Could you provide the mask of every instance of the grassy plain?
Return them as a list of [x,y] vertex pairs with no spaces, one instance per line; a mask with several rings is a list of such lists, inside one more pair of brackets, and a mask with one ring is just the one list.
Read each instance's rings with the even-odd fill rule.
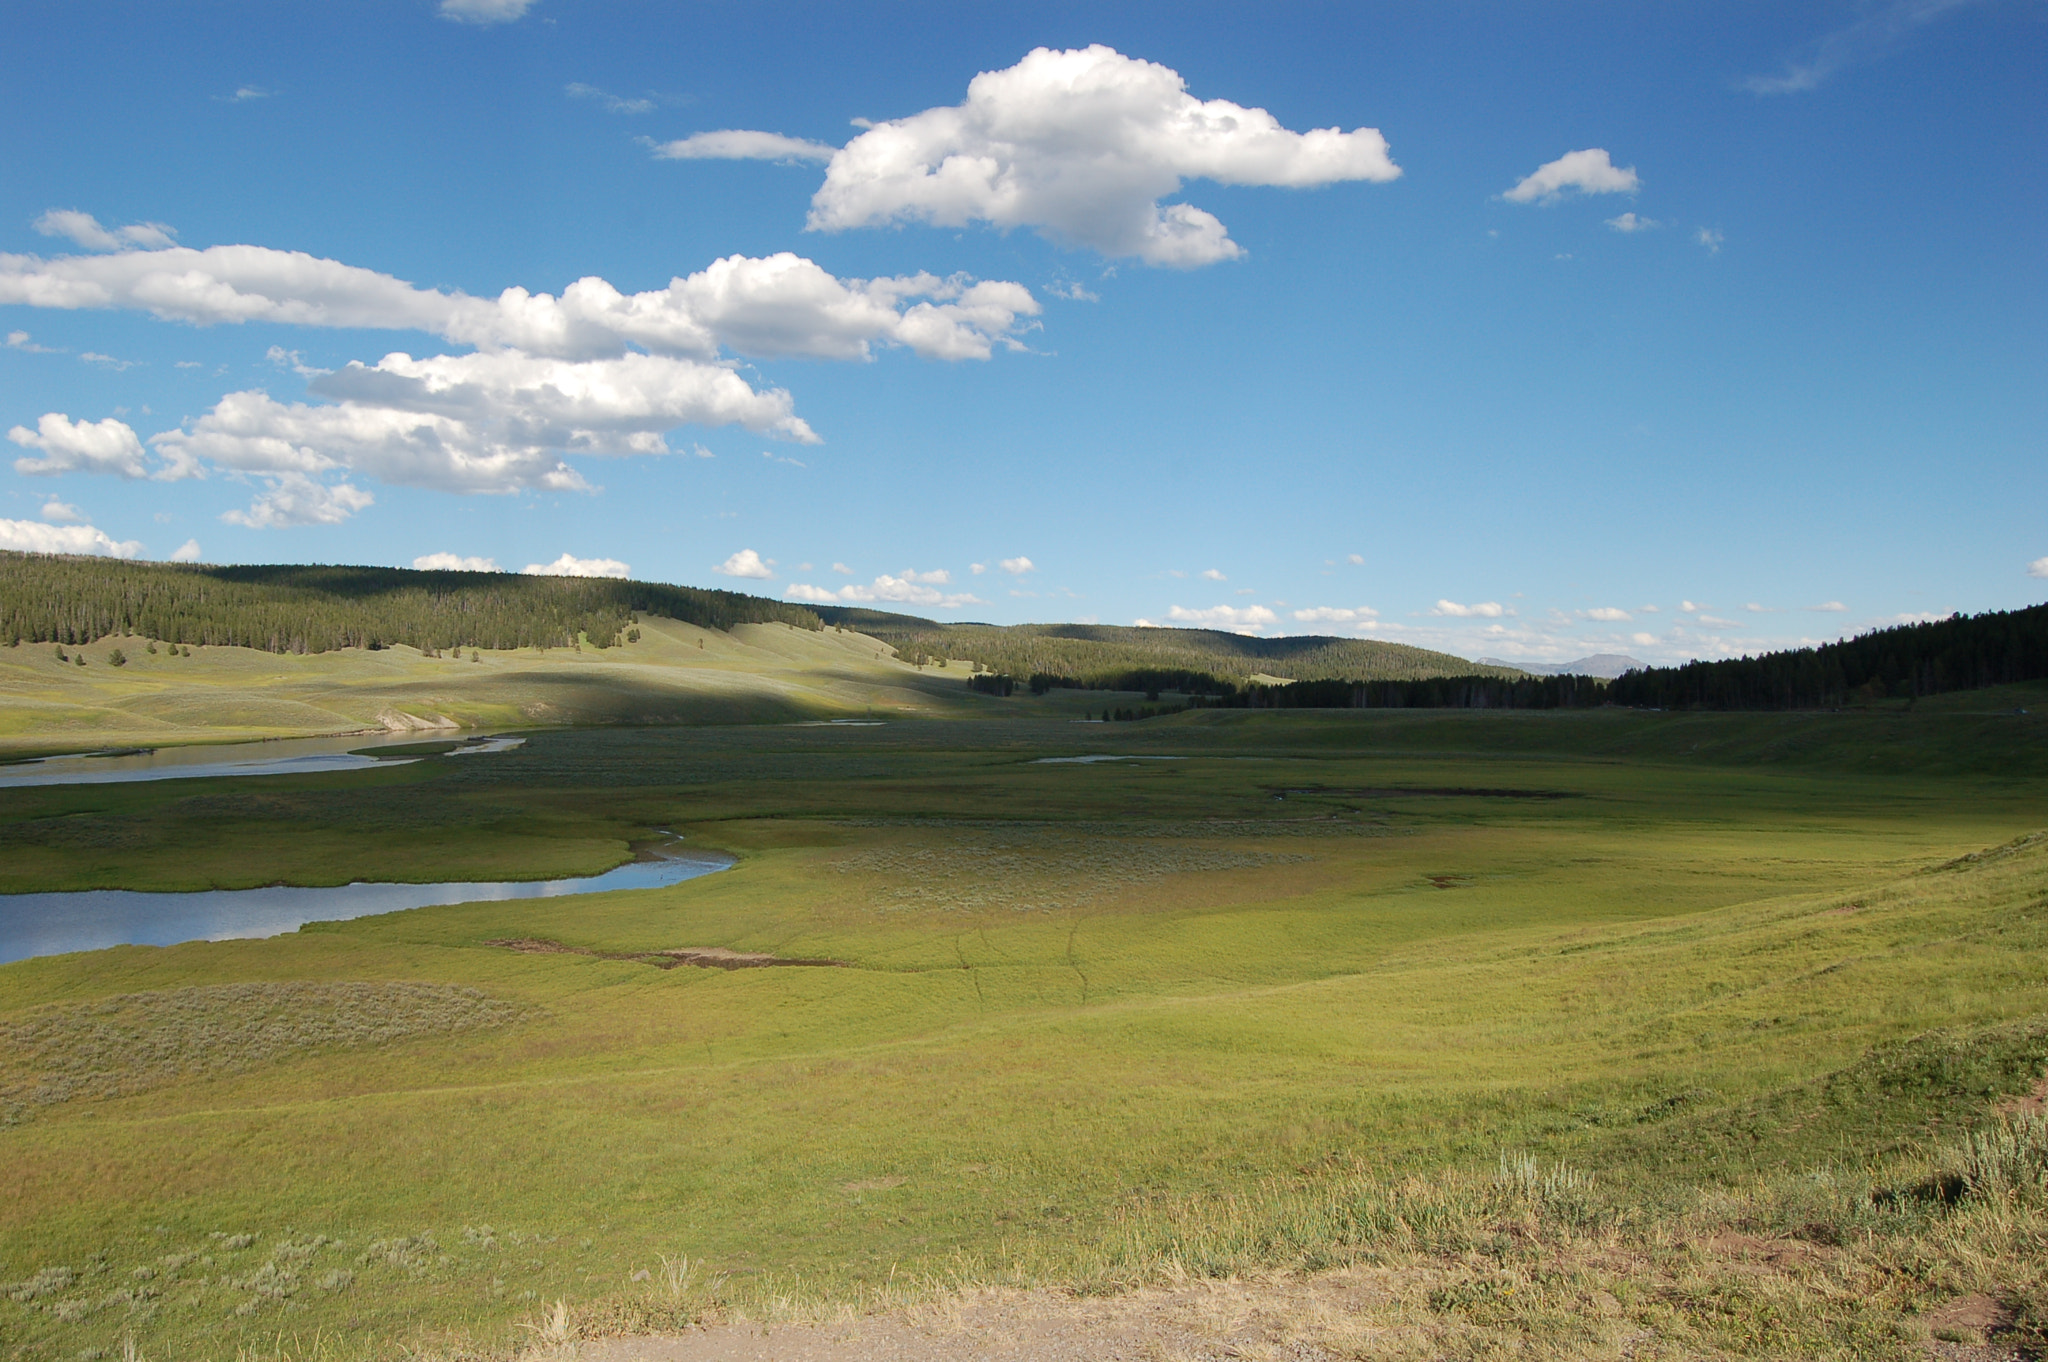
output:
[[[508,1348],[557,1299],[569,1326],[675,1322],[707,1312],[787,1310],[975,1282],[1054,1282],[1101,1290],[1158,1276],[1396,1260],[1417,1264],[1409,1343],[1441,1355],[1925,1356],[1928,1312],[1980,1292],[2018,1329],[2048,1326],[2039,1201],[1943,1192],[1956,1143],[2041,1080],[2048,1043],[2048,730],[2037,689],[1844,715],[1201,712],[1137,724],[1072,724],[1073,699],[990,701],[957,717],[858,727],[763,726],[545,731],[505,754],[325,776],[20,790],[0,794],[0,890],[558,874],[599,868],[663,827],[739,857],[735,870],[665,890],[448,907],[312,927],[273,940],[122,949],[0,967],[1,1336],[9,1356],[55,1359],[134,1342],[150,1358]],[[667,970],[602,954],[717,946],[845,967]],[[1700,1244],[1796,1243],[1799,1272],[1722,1270]],[[558,942],[572,952],[524,954],[491,941]],[[1174,759],[1042,763],[1080,754]]]

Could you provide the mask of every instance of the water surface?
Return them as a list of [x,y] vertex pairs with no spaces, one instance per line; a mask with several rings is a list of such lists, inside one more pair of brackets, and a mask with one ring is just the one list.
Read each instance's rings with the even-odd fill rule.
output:
[[307,922],[340,920],[443,904],[560,896],[663,887],[731,867],[733,860],[719,853],[667,851],[652,860],[633,862],[595,876],[544,881],[458,882],[407,884],[361,882],[331,887],[273,887],[176,893],[106,890],[0,895],[0,963],[124,944],[167,945],[188,941],[265,937],[293,931]]
[[500,736],[459,739],[430,732],[399,732],[143,749],[128,749],[56,756],[0,765],[0,789],[31,786],[113,783],[170,779],[317,773],[401,764],[420,758],[358,755],[362,750],[448,740],[464,742],[447,754],[452,756],[501,751],[522,745],[525,738]]

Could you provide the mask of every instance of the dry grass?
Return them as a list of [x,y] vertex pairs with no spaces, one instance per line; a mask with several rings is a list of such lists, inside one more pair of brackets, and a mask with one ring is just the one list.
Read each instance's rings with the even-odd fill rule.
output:
[[77,1099],[127,1096],[191,1079],[236,1073],[316,1052],[378,1046],[412,1038],[507,1026],[526,1018],[531,1010],[461,986],[408,982],[264,982],[205,986],[119,995],[85,1003],[47,1007],[0,1022],[0,1124],[14,1124],[38,1108]]

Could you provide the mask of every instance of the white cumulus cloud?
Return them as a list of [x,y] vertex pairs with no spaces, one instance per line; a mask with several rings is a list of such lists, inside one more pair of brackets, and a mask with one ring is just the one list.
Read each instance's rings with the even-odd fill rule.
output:
[[495,560],[489,557],[463,556],[450,552],[435,552],[415,557],[412,565],[416,570],[429,571],[452,571],[494,573],[501,570]]
[[43,520],[56,524],[84,524],[87,518],[77,507],[52,498],[41,507],[40,514]]
[[2048,556],[2031,561],[2027,568],[2027,575],[2036,578],[2048,578]]
[[1653,229],[1661,225],[1655,220],[1640,216],[1631,211],[1606,220],[1606,224],[1615,231],[1627,234]]
[[202,561],[203,552],[197,538],[188,538],[188,540],[170,555],[169,561],[180,563],[194,563]]
[[524,575],[535,575],[624,579],[630,577],[631,569],[627,563],[605,558],[580,559],[564,552],[556,561],[546,564],[529,564],[521,570]]
[[1220,582],[1228,580],[1226,575],[1218,569],[1211,568],[1202,571],[1199,575],[1203,579]]
[[[1830,600],[1807,608],[1813,612],[1845,613],[1848,609],[1845,603],[1834,600]],[[2048,575],[2047,571],[2040,575]]]
[[1629,622],[1632,617],[1629,612],[1618,608],[1608,607],[1598,607],[1582,611],[1584,617],[1590,620],[1610,623]]
[[756,579],[773,578],[772,560],[763,560],[755,549],[747,548],[734,553],[712,570],[718,573],[732,577]]
[[1592,148],[1572,152],[1541,166],[1503,194],[1503,198],[1515,203],[1552,202],[1567,194],[1636,193],[1641,185],[1634,167],[1620,168],[1613,166],[1606,149]]
[[1276,623],[1278,616],[1269,608],[1261,605],[1238,607],[1223,605],[1201,609],[1192,609],[1174,605],[1169,608],[1167,618],[1173,622],[1211,628],[1227,629],[1242,633],[1258,632]]
[[9,429],[8,438],[17,445],[41,451],[42,458],[24,457],[16,459],[13,466],[19,474],[52,475],[74,472],[109,474],[129,479],[142,478],[147,472],[143,448],[133,429],[112,416],[95,423],[84,420],[73,422],[63,413],[49,412],[40,417],[35,431],[18,425]]
[[670,142],[652,144],[655,156],[665,159],[723,159],[789,161],[829,161],[838,149],[827,144],[760,131],[721,130],[703,132]]
[[1016,576],[1021,576],[1034,571],[1036,566],[1030,558],[1023,556],[1001,559],[997,565],[1004,573]]
[[56,525],[26,520],[0,519],[0,549],[31,553],[89,555],[131,559],[140,555],[143,546],[137,541],[116,541],[102,531],[90,525]]
[[949,574],[942,569],[923,573],[908,569],[899,575],[881,574],[870,585],[848,584],[835,590],[806,583],[791,583],[784,593],[795,599],[817,604],[874,603],[908,604],[949,609],[969,604],[987,604],[982,599],[968,593],[948,593],[937,590],[938,586],[949,583]]
[[661,289],[626,295],[594,275],[575,281],[559,297],[512,286],[493,298],[419,288],[393,276],[306,254],[247,244],[50,258],[0,253],[0,303],[57,309],[129,308],[200,326],[258,321],[317,327],[427,331],[459,344],[571,359],[616,356],[635,346],[659,354],[716,361],[722,346],[746,355],[865,359],[874,345],[901,345],[931,359],[988,358],[996,345],[1009,345],[1042,307],[1022,284],[922,274],[871,279],[841,279],[789,251],[762,258],[730,255]]
[[345,482],[328,484],[299,472],[280,472],[266,479],[267,485],[246,510],[230,510],[219,517],[225,522],[251,528],[283,528],[302,525],[338,524],[374,503],[374,495]]
[[1695,237],[1696,242],[1707,249],[1710,254],[1718,255],[1725,240],[1725,234],[1717,229],[1702,227],[1697,230]]
[[1178,72],[1098,45],[1075,51],[1034,50],[1013,67],[976,75],[964,102],[873,125],[833,154],[808,218],[811,229],[833,231],[909,220],[956,228],[979,220],[1001,228],[1024,227],[1116,257],[1134,256],[1154,265],[1193,267],[1242,255],[1218,218],[1187,203],[1160,204],[1193,177],[1234,185],[1308,187],[1353,180],[1388,182],[1400,174],[1378,129],[1289,131],[1264,109],[1193,98]]
[[1496,602],[1485,602],[1466,605],[1446,599],[1439,599],[1429,613],[1439,616],[1459,618],[1498,618],[1514,613]]
[[1314,607],[1293,610],[1292,615],[1295,620],[1306,623],[1342,623],[1363,624],[1377,620],[1378,612],[1370,607],[1349,608],[1333,607]]

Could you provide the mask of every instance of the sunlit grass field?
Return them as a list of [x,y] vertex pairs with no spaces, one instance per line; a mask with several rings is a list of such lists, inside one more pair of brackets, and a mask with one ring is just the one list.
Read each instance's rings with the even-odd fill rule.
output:
[[[2037,1210],[1992,1221],[1903,1193],[2042,1077],[2048,1039],[2048,726],[2020,690],[1847,715],[1196,713],[1141,723],[1074,724],[1079,697],[989,703],[982,716],[879,725],[553,731],[493,756],[322,776],[19,790],[0,795],[0,890],[564,875],[604,868],[665,829],[739,857],[734,870],[660,891],[457,906],[316,926],[273,940],[123,949],[0,966],[0,1335],[10,1356],[58,1359],[132,1343],[150,1358],[510,1348],[555,1300],[586,1320],[676,1322],[707,1311],[869,1302],[952,1283],[1043,1282],[1106,1290],[1164,1271],[1231,1272],[1328,1264],[1378,1250],[1493,1256],[1470,1296],[1429,1296],[1425,1312],[1481,1323],[1520,1251],[1488,1216],[1510,1192],[1578,1234],[1642,1234],[1724,1203],[1747,1230],[1843,1242],[1937,1244],[1947,1214],[1981,1218],[1894,1297],[1846,1291],[1770,1324],[1601,1287],[1663,1335],[1747,1355],[1879,1355],[1916,1346],[1896,1322],[1950,1294],[2039,1291],[2013,1246],[2041,1243]],[[699,970],[603,956],[708,946],[839,965]],[[1452,1214],[1415,1209],[1429,1189],[1477,1188]],[[1493,1313],[1529,1347],[1543,1314]],[[1044,764],[1086,754],[1168,759]]]

